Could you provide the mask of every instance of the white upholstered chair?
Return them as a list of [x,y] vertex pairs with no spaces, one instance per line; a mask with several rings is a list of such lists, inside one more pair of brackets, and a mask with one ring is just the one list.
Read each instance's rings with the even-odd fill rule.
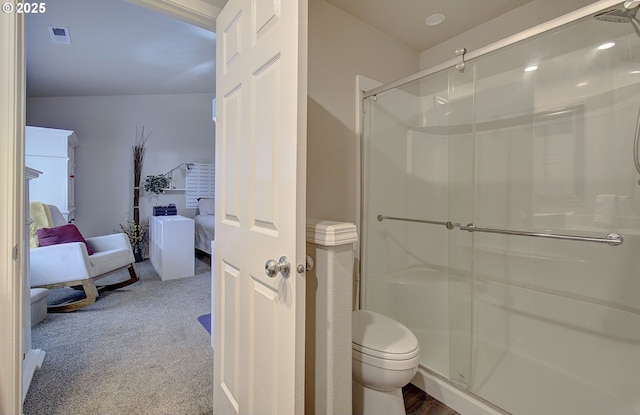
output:
[[[83,287],[86,297],[80,300],[53,305],[47,307],[49,312],[65,312],[72,311],[91,304],[95,302],[101,291],[117,289],[135,283],[139,279],[133,265],[135,261],[128,237],[123,233],[94,237],[85,239],[94,253],[89,255],[85,244],[81,242],[74,242],[31,248],[30,253],[30,276],[32,288],[38,288]],[[128,268],[130,278],[124,281],[108,285],[96,286],[95,281],[123,268]],[[49,205],[53,227],[67,224],[57,207]]]

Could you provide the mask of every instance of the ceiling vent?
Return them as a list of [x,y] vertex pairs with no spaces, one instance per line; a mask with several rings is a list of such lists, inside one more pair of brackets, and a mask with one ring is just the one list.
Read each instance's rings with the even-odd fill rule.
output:
[[70,45],[71,41],[69,33],[69,28],[65,27],[53,26],[48,26],[49,32],[51,39],[52,43],[57,44],[65,44]]

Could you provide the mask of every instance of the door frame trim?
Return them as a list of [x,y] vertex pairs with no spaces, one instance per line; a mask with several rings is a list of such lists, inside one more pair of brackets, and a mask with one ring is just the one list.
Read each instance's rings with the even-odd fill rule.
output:
[[[12,334],[0,340],[0,367],[4,368],[0,373],[0,413],[22,413],[22,334],[23,254],[22,249],[25,238],[22,219],[26,216],[23,208],[24,154],[24,128],[26,123],[25,36],[23,15],[15,13],[0,13],[0,89],[4,92],[0,104],[0,198],[0,273],[0,332]],[[126,0],[132,3],[215,32],[215,21],[221,9],[201,0]]]

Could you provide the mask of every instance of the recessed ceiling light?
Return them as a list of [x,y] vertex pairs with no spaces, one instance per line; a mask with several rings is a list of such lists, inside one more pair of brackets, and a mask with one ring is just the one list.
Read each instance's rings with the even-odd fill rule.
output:
[[428,26],[435,26],[441,24],[446,18],[445,14],[440,13],[436,13],[431,15],[425,19],[425,24]]
[[532,65],[527,67],[523,70],[526,72],[530,72],[534,71],[538,69],[538,66],[534,65]]
[[599,46],[598,47],[599,50],[603,50],[611,48],[616,45],[615,44],[614,42],[607,42],[609,43],[605,43]]
[[640,70],[633,70],[635,71],[631,71],[630,74],[640,74]]
[[589,83],[587,82],[582,82],[577,84],[576,83],[576,87],[580,87],[585,86]]

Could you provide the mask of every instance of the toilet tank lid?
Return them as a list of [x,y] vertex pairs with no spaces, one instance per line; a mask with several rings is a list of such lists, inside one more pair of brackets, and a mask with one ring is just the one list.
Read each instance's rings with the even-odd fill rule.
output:
[[355,310],[352,315],[352,340],[354,344],[371,350],[383,352],[386,354],[404,354],[412,352],[419,348],[418,342],[416,337],[409,329],[399,322],[391,318],[376,312],[365,310]]

